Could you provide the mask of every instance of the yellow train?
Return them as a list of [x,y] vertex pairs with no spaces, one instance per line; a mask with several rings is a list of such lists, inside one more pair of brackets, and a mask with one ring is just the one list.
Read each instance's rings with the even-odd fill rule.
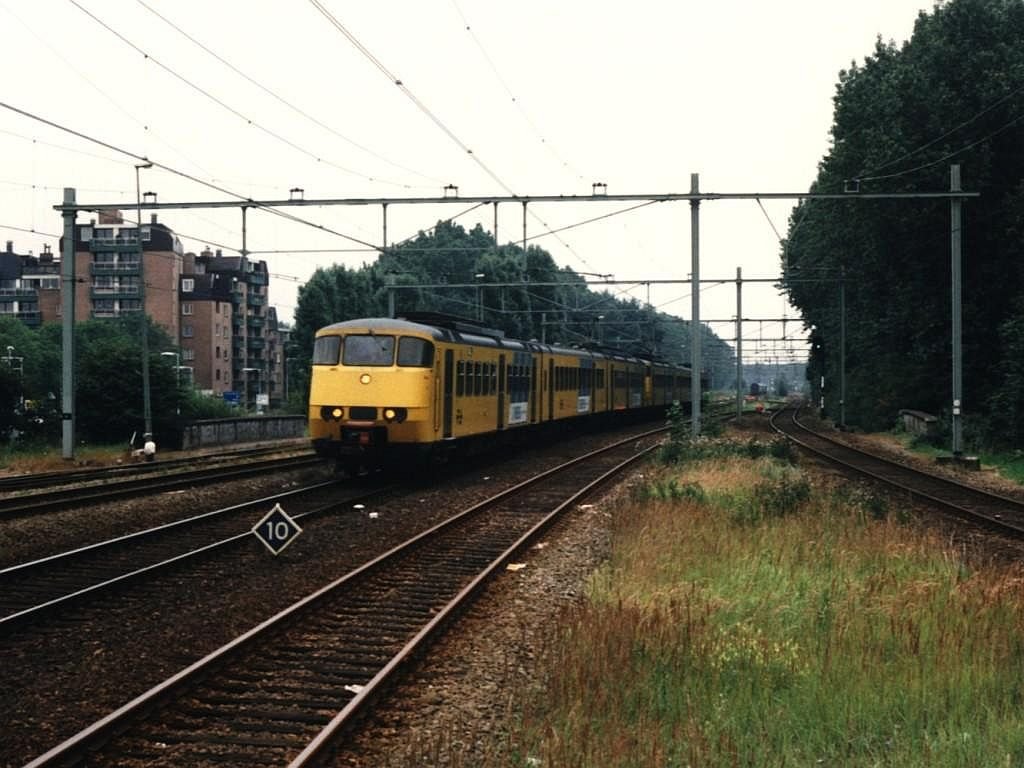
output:
[[318,330],[314,346],[309,404],[309,431],[315,450],[349,473],[390,465],[410,467],[429,459],[540,439],[544,431],[638,416],[658,416],[673,402],[690,403],[691,369],[603,350],[576,349],[514,339],[458,318],[422,313],[398,319],[372,318],[335,323]]

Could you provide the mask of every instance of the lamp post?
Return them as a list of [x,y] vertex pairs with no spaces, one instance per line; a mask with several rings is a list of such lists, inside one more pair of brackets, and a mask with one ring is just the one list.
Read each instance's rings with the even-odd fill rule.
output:
[[[245,367],[241,369],[243,373],[256,373],[257,389],[257,407],[259,398],[262,393],[261,392],[260,369],[255,367]],[[248,401],[249,390],[248,379],[246,379],[246,398]]]
[[[478,282],[476,289],[477,318],[481,323],[483,320],[482,288]],[[476,280],[480,280],[486,277],[486,273],[477,273],[473,276]]]
[[152,435],[153,430],[152,421],[150,391],[148,336],[148,325],[145,307],[145,286],[144,253],[142,235],[141,195],[139,170],[152,168],[152,163],[135,164],[137,199],[137,243],[139,262],[139,277],[141,329],[141,342],[143,394],[144,428],[145,434]]
[[164,351],[159,354],[163,357],[173,357],[175,361],[174,372],[175,370],[175,405],[176,423],[180,418],[180,372],[181,368],[180,363],[180,353],[175,351]]

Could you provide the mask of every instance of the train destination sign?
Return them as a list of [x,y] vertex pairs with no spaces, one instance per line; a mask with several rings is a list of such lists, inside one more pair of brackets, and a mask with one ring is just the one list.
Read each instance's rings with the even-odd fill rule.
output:
[[301,527],[285,512],[278,502],[251,530],[269,550],[276,556],[296,538],[302,531]]

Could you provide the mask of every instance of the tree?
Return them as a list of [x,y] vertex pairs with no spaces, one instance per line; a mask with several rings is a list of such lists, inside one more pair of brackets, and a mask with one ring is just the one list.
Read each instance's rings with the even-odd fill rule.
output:
[[[912,38],[901,47],[878,40],[870,57],[840,73],[836,90],[831,150],[821,163],[811,191],[841,192],[847,180],[859,179],[861,190],[892,192],[949,189],[949,163],[963,164],[965,187],[982,192],[981,202],[966,204],[963,318],[965,403],[970,413],[990,411],[1009,374],[1007,347],[990,343],[1009,319],[1024,288],[1024,266],[1015,251],[1024,231],[1024,127],[1016,94],[1019,73],[1024,72],[1024,5],[1017,0],[950,0],[918,16]],[[847,315],[847,420],[871,429],[892,425],[899,407],[942,412],[951,393],[950,328],[949,204],[945,202],[803,200],[793,211],[782,253],[783,285],[821,345],[810,365],[811,382],[826,381],[826,406],[834,417],[838,412],[839,332],[838,279],[845,276]]]
[[75,330],[78,355],[76,370],[76,427],[81,437],[91,442],[110,443],[127,443],[133,432],[142,435],[144,427],[144,409],[141,344],[142,321],[149,335],[150,400],[153,430],[158,444],[167,443],[175,427],[175,409],[181,401],[173,365],[151,350],[167,349],[172,345],[165,331],[146,317],[140,315],[114,320],[93,320],[77,325]]

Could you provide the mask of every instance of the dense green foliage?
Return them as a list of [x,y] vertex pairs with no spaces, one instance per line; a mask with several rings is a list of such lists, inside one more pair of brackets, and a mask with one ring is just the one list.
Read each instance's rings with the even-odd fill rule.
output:
[[[949,190],[951,164],[961,164],[964,190],[981,192],[981,198],[964,203],[963,316],[965,430],[975,442],[1020,444],[1024,437],[1024,300],[1024,263],[1017,252],[1024,229],[1024,45],[1024,4],[1019,0],[951,0],[918,17],[911,40],[901,46],[879,40],[871,57],[839,74],[831,150],[821,162],[812,192],[842,192],[847,180],[859,180],[861,192],[912,192]],[[951,319],[950,205],[946,200],[805,200],[793,212],[783,253],[784,286],[812,330],[812,355],[808,377],[816,389],[824,374],[826,410],[838,414],[840,347],[839,277],[845,276],[847,315],[847,421],[869,428],[891,427],[900,408],[914,408],[948,416],[952,390]]]
[[[117,320],[90,320],[76,325],[76,432],[79,439],[96,444],[127,444],[134,432],[139,444],[144,428],[144,416],[140,317],[128,317]],[[0,438],[19,433],[23,441],[56,441],[61,433],[61,327],[50,323],[34,331],[13,318],[0,318],[0,348],[14,347],[13,355],[21,358],[21,375],[0,360]],[[198,395],[185,382],[177,382],[173,361],[159,352],[173,348],[173,342],[159,325],[147,322],[149,356],[151,411],[154,433],[159,444],[170,445],[178,409],[182,420],[228,415],[231,411],[222,402]]]
[[[300,288],[292,339],[296,347],[295,392],[308,390],[308,368],[315,331],[326,325],[352,318],[389,315],[389,293],[393,293],[396,316],[410,311],[443,313],[476,320],[481,313],[483,325],[504,331],[508,336],[569,345],[601,344],[626,350],[653,353],[663,359],[688,365],[690,353],[690,324],[609,293],[590,290],[582,276],[567,268],[559,268],[547,251],[529,246],[525,260],[522,248],[514,245],[497,246],[491,235],[478,226],[468,231],[451,221],[441,221],[428,233],[424,232],[382,254],[376,263],[354,270],[338,265],[316,271],[308,283]],[[702,353],[710,369],[713,386],[729,386],[735,379],[735,358],[730,347],[708,330],[703,330]],[[466,285],[458,288],[424,288],[415,286],[446,284]]]

